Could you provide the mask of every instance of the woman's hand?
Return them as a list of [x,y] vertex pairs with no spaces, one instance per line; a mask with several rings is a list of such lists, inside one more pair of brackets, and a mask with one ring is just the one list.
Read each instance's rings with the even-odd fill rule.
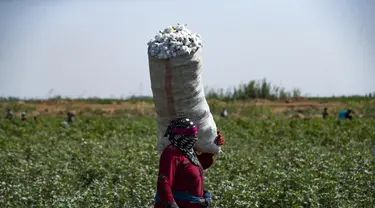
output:
[[217,131],[217,136],[215,140],[215,144],[219,146],[220,146],[224,144],[224,140],[225,140],[223,135],[219,132],[221,131]]
[[176,202],[174,201],[168,201],[165,206],[167,208],[179,208]]
[[199,206],[199,208],[204,208],[208,207],[212,204],[211,193],[207,192],[209,191],[204,190],[204,194],[203,198],[202,198],[197,202]]

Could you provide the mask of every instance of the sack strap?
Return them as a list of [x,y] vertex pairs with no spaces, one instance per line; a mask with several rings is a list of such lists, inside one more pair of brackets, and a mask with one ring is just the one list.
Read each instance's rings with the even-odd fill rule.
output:
[[172,86],[173,79],[172,74],[172,69],[171,69],[169,60],[165,60],[164,62],[165,66],[165,74],[164,79],[165,89],[167,101],[167,107],[169,114],[170,117],[174,117],[176,115],[176,111],[175,109],[173,93]]

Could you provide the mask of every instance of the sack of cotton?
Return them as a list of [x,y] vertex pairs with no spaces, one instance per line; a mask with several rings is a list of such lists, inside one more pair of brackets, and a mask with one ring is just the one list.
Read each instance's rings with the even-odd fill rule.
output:
[[202,41],[200,35],[193,33],[184,25],[178,25],[176,26],[170,26],[157,34],[154,39],[148,41],[148,56],[151,85],[156,112],[156,117],[158,133],[158,138],[156,150],[163,151],[170,143],[164,135],[171,120],[183,117],[187,117],[194,121],[198,127],[198,141],[195,147],[196,151],[204,153],[216,153],[221,151],[219,146],[216,145],[214,141],[217,134],[217,128],[204,94],[202,79]]

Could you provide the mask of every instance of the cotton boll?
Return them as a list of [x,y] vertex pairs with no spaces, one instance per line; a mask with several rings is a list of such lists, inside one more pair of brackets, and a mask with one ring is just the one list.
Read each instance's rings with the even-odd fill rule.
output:
[[180,34],[176,34],[176,41],[181,41],[182,39],[182,35]]
[[177,39],[177,34],[176,33],[172,33],[171,35],[170,33],[170,39],[174,41]]
[[160,41],[162,37],[162,34],[158,33],[155,37],[156,42],[157,41]]
[[196,44],[196,40],[197,41],[195,37],[192,37],[190,40],[190,41],[192,44]]
[[175,47],[174,48],[178,46],[179,44],[179,42],[175,40],[174,40],[170,41],[170,43],[171,47]]
[[147,44],[149,46],[151,46],[153,42],[152,38]]
[[171,34],[167,34],[169,33],[162,35],[165,37],[165,41],[166,40],[171,38]]
[[185,29],[183,25],[177,25],[176,28],[177,31],[181,31]]
[[187,45],[187,41],[188,41],[186,37],[185,36],[181,42],[184,44],[182,45]]
[[147,43],[148,45],[148,51],[151,56],[160,59],[167,59],[172,57],[185,56],[196,52],[200,48],[202,47],[202,41],[199,34],[193,33],[189,30],[183,25],[177,25],[174,29],[170,26],[163,30],[163,32],[159,32],[155,37],[156,38],[151,40]]
[[164,28],[164,33],[171,33],[173,29],[172,26],[168,26],[165,30]]

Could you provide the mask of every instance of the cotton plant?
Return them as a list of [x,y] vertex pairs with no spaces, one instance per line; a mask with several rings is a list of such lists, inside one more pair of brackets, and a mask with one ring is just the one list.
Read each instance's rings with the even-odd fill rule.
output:
[[200,34],[193,33],[185,26],[187,25],[182,25],[178,24],[177,26],[170,26],[161,31],[152,39],[148,43],[148,52],[153,58],[162,59],[167,59],[175,57],[190,55],[195,53],[198,49],[202,47],[202,42]]

